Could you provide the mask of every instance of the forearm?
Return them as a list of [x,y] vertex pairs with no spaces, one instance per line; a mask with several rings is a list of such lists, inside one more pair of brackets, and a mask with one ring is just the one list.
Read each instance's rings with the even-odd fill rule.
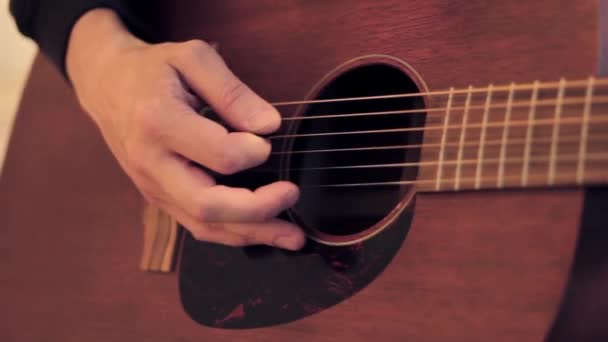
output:
[[143,37],[147,41],[156,41],[158,33],[157,13],[158,9],[148,2],[140,2],[128,0],[10,0],[10,8],[19,29],[22,33],[36,42],[40,48],[41,52],[47,56],[58,68],[62,73],[66,74],[66,52],[74,25],[84,14],[99,8],[110,8],[120,16],[127,27],[139,37]]

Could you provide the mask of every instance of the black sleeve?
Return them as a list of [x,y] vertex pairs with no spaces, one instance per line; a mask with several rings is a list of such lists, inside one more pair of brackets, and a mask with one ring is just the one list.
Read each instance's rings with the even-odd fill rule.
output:
[[117,12],[130,30],[139,37],[145,40],[154,34],[149,23],[145,23],[146,13],[141,13],[147,8],[140,6],[131,6],[134,1],[120,0],[10,0],[10,10],[15,19],[18,29],[25,35],[31,38],[37,43],[41,50],[62,72],[65,77],[65,56],[71,29],[80,16],[89,10],[100,7],[111,8]]

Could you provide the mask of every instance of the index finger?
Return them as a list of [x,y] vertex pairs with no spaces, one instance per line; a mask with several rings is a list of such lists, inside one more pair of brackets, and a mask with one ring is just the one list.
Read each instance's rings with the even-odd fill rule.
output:
[[282,122],[280,116],[275,108],[255,93],[232,73],[213,47],[199,40],[195,40],[181,44],[168,62],[178,71],[193,90],[215,109],[217,113],[233,127],[239,130],[260,134],[267,134],[276,131]]

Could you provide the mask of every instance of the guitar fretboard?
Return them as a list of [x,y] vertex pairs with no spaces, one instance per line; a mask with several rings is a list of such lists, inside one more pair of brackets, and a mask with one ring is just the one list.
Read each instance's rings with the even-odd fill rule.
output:
[[420,191],[453,191],[477,189],[608,183],[608,80],[590,78],[586,80],[569,81],[562,78],[559,82],[536,82],[529,84],[492,85],[482,88],[453,89],[434,96],[427,117],[418,178],[415,183]]

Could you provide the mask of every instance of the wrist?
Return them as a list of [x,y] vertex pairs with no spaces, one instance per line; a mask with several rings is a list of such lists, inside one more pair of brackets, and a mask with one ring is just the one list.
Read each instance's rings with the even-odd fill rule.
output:
[[69,78],[77,91],[91,81],[95,83],[96,75],[101,75],[108,66],[117,56],[146,45],[147,44],[130,33],[123,24],[119,17],[114,11],[104,8],[98,8],[90,11],[81,16],[74,26],[71,33],[66,54],[66,70]]

